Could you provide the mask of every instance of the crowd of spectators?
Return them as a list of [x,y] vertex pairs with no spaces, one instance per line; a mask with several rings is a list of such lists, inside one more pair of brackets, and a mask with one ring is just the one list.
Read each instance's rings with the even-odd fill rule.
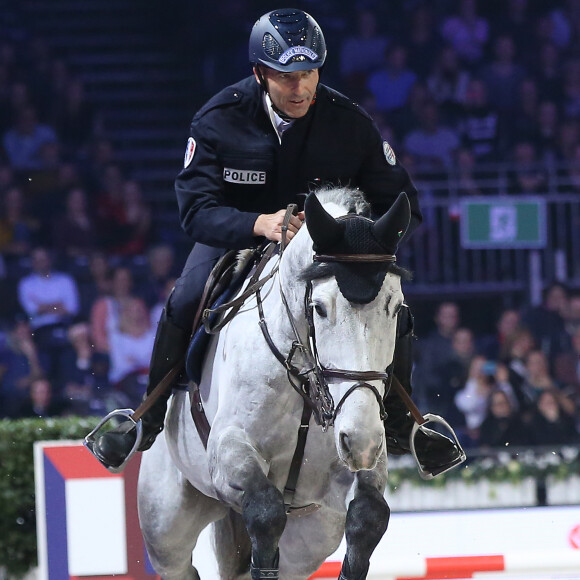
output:
[[[143,193],[143,186],[116,157],[98,108],[86,96],[82,81],[42,38],[11,39],[9,35],[0,41],[0,417],[101,414],[115,407],[137,406],[143,394],[158,315],[175,279],[183,250],[165,242],[155,233],[155,213]],[[330,62],[322,79],[355,99],[368,110],[411,172],[457,171],[461,195],[484,194],[476,173],[483,164],[511,160],[509,193],[543,193],[546,164],[565,164],[571,188],[580,188],[580,0],[553,1],[511,0],[478,3],[474,0],[440,0],[385,3],[371,1],[330,5],[312,0],[306,7],[326,28]],[[413,383],[422,409],[448,417],[468,447],[580,442],[580,295],[556,284],[548,289],[542,307],[504,310],[497,319],[497,333],[489,337],[462,325],[459,304],[445,301],[438,306],[432,335],[419,336]],[[247,34],[237,34],[240,56],[232,59],[207,46],[199,83],[211,84],[206,75],[219,60],[219,87],[239,79],[234,65],[245,61]],[[257,15],[250,1],[216,3],[208,12],[234,31]]]
[[543,304],[533,307],[504,309],[498,316],[495,333],[479,334],[462,324],[462,314],[458,303],[451,301],[441,302],[436,309],[433,331],[419,338],[414,373],[418,399],[423,410],[445,416],[456,428],[462,442],[466,447],[500,447],[524,445],[561,445],[580,444],[580,294],[571,292],[563,284],[555,283],[545,290]]

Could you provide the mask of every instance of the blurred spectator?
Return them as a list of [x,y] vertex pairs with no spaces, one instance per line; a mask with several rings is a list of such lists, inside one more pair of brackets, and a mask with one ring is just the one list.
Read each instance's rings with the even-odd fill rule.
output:
[[89,212],[87,196],[84,190],[76,188],[67,193],[64,215],[54,221],[52,238],[55,250],[68,258],[83,256],[88,256],[90,252],[96,248],[96,231],[92,216]]
[[148,252],[148,267],[145,277],[141,281],[141,289],[138,294],[144,298],[146,303],[150,308],[159,303],[165,295],[167,282],[176,278],[179,273],[176,267],[175,253],[173,247],[167,244],[159,244],[151,247]]
[[31,383],[28,397],[23,403],[18,412],[17,417],[20,418],[52,417],[64,415],[67,410],[66,404],[53,391],[52,383],[46,378],[36,378]]
[[531,65],[532,69],[532,73],[537,82],[540,96],[543,100],[548,100],[560,102],[563,96],[562,77],[562,63],[558,49],[551,41],[545,41],[540,46],[538,56]]
[[486,86],[489,104],[502,115],[509,115],[516,110],[518,103],[518,96],[520,92],[520,87],[526,76],[526,70],[515,61],[516,51],[513,39],[510,35],[502,35],[494,40],[494,60],[481,68],[480,77]]
[[35,239],[35,235],[39,228],[39,223],[29,215],[25,206],[25,200],[21,190],[17,187],[13,187],[6,192],[2,197],[0,201],[0,252],[7,257],[14,258],[19,258],[28,255],[31,247]]
[[576,0],[566,0],[553,7],[549,14],[552,25],[552,39],[560,49],[565,50],[571,42],[573,31],[573,22],[577,21],[580,16],[580,8]]
[[100,168],[102,170],[100,188],[96,193],[96,207],[97,217],[102,229],[102,243],[106,243],[107,231],[107,227],[111,228],[109,234],[113,237],[115,244],[118,236],[116,231],[118,224],[124,219],[123,210],[123,191],[125,180],[121,166],[116,163],[110,163]]
[[411,70],[417,74],[420,79],[426,79],[429,73],[432,68],[433,62],[443,43],[438,31],[432,9],[428,3],[424,3],[409,11],[410,22],[405,27],[405,43],[407,47],[408,55],[408,64]]
[[518,94],[518,100],[516,108],[511,115],[509,115],[504,125],[506,130],[510,133],[509,140],[512,145],[518,141],[533,141],[540,136],[538,135],[539,113],[539,96],[536,82],[531,78],[526,78],[520,84]]
[[450,16],[444,19],[441,28],[441,35],[456,51],[461,60],[471,67],[476,67],[481,62],[488,39],[489,33],[489,24],[487,20],[479,15],[477,11],[477,4],[476,0],[460,0],[458,13]]
[[503,310],[500,314],[496,324],[496,330],[495,334],[481,337],[478,346],[478,351],[488,359],[497,361],[502,359],[501,351],[504,351],[507,339],[515,333],[520,326],[521,320],[521,315],[519,311],[515,309],[508,308]]
[[111,383],[128,397],[132,404],[137,407],[145,393],[148,378],[149,364],[155,337],[155,330],[150,323],[149,313],[144,303],[140,299],[130,298],[125,305],[120,316],[118,328],[113,328],[109,336],[110,346],[110,367],[109,378]]
[[498,113],[488,104],[486,88],[481,80],[472,78],[469,82],[464,106],[459,118],[458,126],[463,145],[472,150],[478,162],[487,162],[494,161],[500,150],[500,122]]
[[94,352],[91,339],[89,325],[83,322],[71,326],[68,333],[69,340],[74,349],[67,369],[64,393],[70,413],[81,416],[89,415],[102,410],[103,404],[97,400],[105,396],[110,390],[110,385],[108,381],[108,359]]
[[490,23],[492,30],[492,35],[496,37],[503,34],[507,34],[511,35],[521,55],[531,55],[536,49],[533,37],[530,33],[534,25],[532,11],[534,7],[530,5],[529,0],[508,0],[502,2],[502,10],[497,11]]
[[458,196],[478,196],[483,194],[484,192],[480,185],[476,170],[475,156],[471,150],[462,146],[455,152],[455,180]]
[[437,306],[434,319],[436,328],[425,337],[419,339],[416,350],[416,366],[413,377],[418,399],[423,401],[423,406],[432,401],[432,393],[437,393],[440,389],[439,371],[452,356],[452,338],[459,325],[460,317],[458,305],[453,302],[443,302]]
[[151,230],[151,211],[149,206],[143,196],[140,184],[134,180],[129,180],[124,183],[122,204],[124,216],[123,223],[125,227],[124,242],[118,247],[112,249],[114,253],[125,255],[134,255],[143,253],[149,241]]
[[511,446],[520,446],[529,444],[530,438],[527,425],[523,423],[517,411],[506,392],[500,388],[494,387],[489,398],[488,409],[484,419],[479,428],[479,434],[478,445],[483,448],[497,448]]
[[0,346],[0,417],[7,418],[15,417],[27,396],[32,381],[45,375],[41,361],[42,355],[35,344],[28,321],[18,318],[8,333],[6,344]]
[[535,403],[543,392],[547,390],[559,389],[560,386],[550,372],[548,360],[544,352],[540,350],[534,350],[527,354],[526,363],[526,376],[522,388],[527,398]]
[[391,45],[386,51],[382,67],[368,77],[368,89],[375,99],[377,109],[382,112],[391,114],[395,113],[405,105],[412,87],[417,81],[417,75],[407,67],[407,48],[402,44],[397,43]]
[[571,335],[571,348],[559,354],[556,358],[554,365],[554,377],[563,385],[565,389],[569,388],[571,392],[575,393],[575,398],[580,397],[580,326]]
[[356,10],[356,26],[355,33],[344,40],[340,49],[340,75],[345,87],[345,92],[355,99],[361,97],[362,89],[366,84],[367,76],[382,64],[388,43],[388,37],[377,32],[377,19],[374,11],[366,8]]
[[47,249],[38,246],[32,252],[31,256],[32,272],[20,280],[18,284],[18,297],[21,305],[29,317],[36,344],[49,357],[50,363],[47,375],[51,380],[59,379],[65,353],[70,347],[67,336],[67,330],[79,310],[79,299],[77,286],[73,277],[67,273],[52,271],[52,259]]
[[403,143],[405,150],[415,158],[418,168],[429,171],[440,171],[451,168],[454,153],[461,143],[459,137],[453,129],[440,123],[438,105],[433,101],[429,101],[424,104],[419,117],[420,126],[406,135]]
[[67,82],[62,97],[56,101],[52,115],[54,126],[58,128],[59,137],[65,152],[71,157],[77,159],[86,154],[86,149],[93,134],[96,121],[95,114],[92,104],[88,102],[85,96],[83,83],[78,79],[74,79]]
[[452,122],[456,120],[466,99],[468,85],[470,78],[470,73],[462,67],[455,51],[451,46],[444,46],[440,50],[427,78],[427,85],[432,96],[438,104],[442,113],[444,119],[448,122]]
[[466,381],[463,387],[456,391],[454,398],[456,406],[464,414],[467,434],[471,443],[477,443],[480,436],[480,428],[487,414],[489,401],[492,392],[495,387],[505,392],[512,404],[515,400],[508,378],[507,369],[503,368],[500,372],[500,380],[495,379],[498,372],[496,362],[487,360],[482,356],[475,356],[471,360]]
[[55,143],[58,138],[53,128],[38,122],[36,112],[33,107],[28,106],[18,111],[15,126],[4,134],[3,141],[4,149],[13,168],[18,171],[41,169],[45,167],[42,157],[42,147],[48,143]]
[[569,336],[566,331],[564,319],[568,302],[568,290],[562,283],[553,283],[544,290],[542,304],[529,308],[523,313],[522,321],[533,334],[535,342],[550,360],[554,360],[557,355],[569,348]]
[[90,313],[94,303],[100,298],[111,293],[112,289],[112,270],[107,258],[103,252],[97,250],[91,253],[88,259],[87,268],[82,275],[78,275],[77,280],[79,288],[81,300],[81,318],[87,321],[90,317]]
[[573,416],[567,413],[563,405],[563,395],[554,389],[546,389],[538,397],[533,415],[530,422],[530,433],[532,444],[545,446],[546,445],[574,445],[580,443],[580,436],[576,428]]
[[540,194],[544,193],[547,186],[547,176],[543,165],[538,159],[536,150],[534,144],[529,141],[518,141],[513,148],[513,164],[509,174],[510,182],[509,189],[510,193],[517,194]]
[[573,293],[569,295],[566,307],[562,313],[565,323],[565,330],[571,338],[580,328],[580,293]]
[[513,389],[515,395],[520,409],[525,409],[529,408],[532,402],[523,389],[523,385],[526,379],[528,371],[527,372],[526,361],[529,353],[536,347],[532,333],[526,328],[521,326],[506,337],[501,349],[499,361],[506,364],[508,369],[508,380]]
[[86,160],[83,160],[83,178],[91,192],[97,194],[103,194],[107,189],[107,175],[106,171],[109,166],[115,165],[115,153],[112,142],[108,139],[100,137],[96,137],[90,143],[88,149],[88,156]]
[[100,245],[110,253],[118,255],[132,255],[142,253],[148,241],[151,229],[151,211],[144,199],[139,184],[134,180],[126,181],[123,177],[120,167],[116,164],[108,165],[105,171],[105,190],[100,193],[97,198],[97,228]]
[[102,296],[96,300],[91,310],[90,318],[91,328],[91,335],[94,342],[94,346],[96,351],[103,354],[110,354],[110,336],[113,331],[118,329],[122,312],[126,305],[135,298],[133,291],[133,276],[131,270],[121,266],[114,269],[112,280],[112,289],[110,295]]
[[28,107],[34,107],[35,104],[30,93],[30,91],[26,83],[21,81],[15,81],[7,87],[7,89],[0,113],[2,133],[6,133],[12,127],[15,120],[21,111]]
[[543,101],[539,103],[537,119],[533,140],[537,143],[540,161],[546,163],[551,163],[555,162],[557,157],[558,123],[559,123],[558,110],[556,103],[552,101]]
[[576,161],[576,150],[577,146],[580,141],[580,127],[577,120],[567,119],[561,122],[558,129],[557,148],[557,161],[565,163]]
[[564,69],[562,107],[565,116],[571,118],[580,119],[580,58],[568,61]]
[[0,200],[8,190],[16,186],[16,183],[13,169],[7,163],[2,160],[0,154]]
[[[394,147],[397,141],[402,141],[405,135],[419,127],[420,123],[420,116],[424,105],[432,100],[428,87],[424,82],[417,81],[412,87],[410,91],[406,102],[402,108],[398,110],[396,114],[388,115],[388,124],[393,130],[395,134],[396,140],[387,141]],[[378,111],[374,111],[374,116],[384,121],[385,115]],[[405,153],[403,148],[399,156]]]
[[449,417],[452,421],[460,416],[455,406],[455,395],[466,384],[475,352],[474,332],[465,327],[458,327],[453,334],[451,342],[451,351],[447,360],[441,361],[438,369],[439,387],[437,391],[428,392],[427,398],[430,402],[430,408],[434,409],[435,413]]

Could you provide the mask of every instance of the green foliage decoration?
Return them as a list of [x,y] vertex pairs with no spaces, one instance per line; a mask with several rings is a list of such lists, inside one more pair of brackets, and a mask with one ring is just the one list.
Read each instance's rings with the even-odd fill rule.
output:
[[37,560],[35,505],[33,445],[35,441],[67,440],[81,440],[97,424],[98,418],[87,418],[68,417],[62,418],[9,420],[0,420],[0,565],[8,578],[20,578],[36,565]]

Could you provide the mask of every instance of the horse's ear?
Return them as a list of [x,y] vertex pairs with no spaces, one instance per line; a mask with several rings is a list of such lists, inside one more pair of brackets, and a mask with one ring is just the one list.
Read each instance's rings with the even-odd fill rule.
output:
[[311,192],[307,197],[304,204],[305,214],[305,220],[307,224],[310,235],[314,243],[314,248],[318,250],[332,248],[343,238],[344,232],[344,227],[332,216],[325,210],[315,194]]
[[381,244],[394,254],[400,242],[403,238],[408,228],[411,218],[411,211],[409,199],[405,192],[401,192],[387,213],[377,220],[373,226],[373,231],[376,238]]

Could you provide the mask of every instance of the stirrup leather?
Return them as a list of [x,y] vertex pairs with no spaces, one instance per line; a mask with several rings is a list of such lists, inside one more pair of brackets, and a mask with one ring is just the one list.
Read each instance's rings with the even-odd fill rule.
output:
[[[83,442],[85,446],[100,463],[110,472],[116,474],[122,472],[129,460],[138,450],[141,444],[143,436],[143,427],[141,419],[135,421],[132,416],[136,413],[131,409],[118,409],[111,412],[102,419],[97,425],[85,438]],[[94,445],[97,438],[96,435],[103,427],[107,423],[112,420],[121,417],[127,421],[132,422],[136,430],[136,440],[131,450],[123,462],[117,468],[106,464],[94,451]]]

